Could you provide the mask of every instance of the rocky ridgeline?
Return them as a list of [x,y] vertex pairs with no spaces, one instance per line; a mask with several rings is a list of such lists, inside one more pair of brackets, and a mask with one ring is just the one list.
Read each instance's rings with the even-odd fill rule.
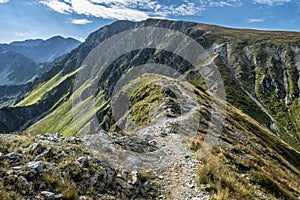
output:
[[60,199],[153,199],[158,195],[159,185],[159,177],[156,177],[151,174],[123,169],[119,170],[114,168],[108,163],[101,160],[91,154],[90,151],[83,146],[81,139],[76,137],[64,138],[60,133],[55,134],[47,134],[35,136],[21,135],[0,135],[0,199],[47,199],[51,200]]

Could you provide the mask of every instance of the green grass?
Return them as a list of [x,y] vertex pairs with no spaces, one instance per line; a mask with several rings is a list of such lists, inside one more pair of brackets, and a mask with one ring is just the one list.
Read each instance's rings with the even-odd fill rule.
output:
[[35,89],[28,94],[23,100],[16,104],[16,106],[27,106],[32,105],[36,103],[44,97],[47,93],[51,92],[51,90],[59,85],[68,78],[72,76],[82,69],[80,68],[78,68],[78,69],[64,76],[61,75],[61,72],[56,75],[48,81],[39,85],[37,85]]
[[[91,85],[89,84],[84,84],[67,100],[58,107],[50,114],[34,124],[26,130],[29,132],[36,133],[54,133],[59,132],[66,136],[74,135],[80,131],[83,135],[82,131],[87,131],[89,130],[84,128],[88,123],[91,118],[95,115],[97,111],[106,106],[108,102],[103,99],[103,92],[100,92],[96,98],[95,107],[90,106],[94,102],[92,97],[86,99],[75,105],[73,105],[73,98],[79,95],[86,89]],[[76,120],[73,120],[75,116]],[[81,131],[82,127],[84,129]]]

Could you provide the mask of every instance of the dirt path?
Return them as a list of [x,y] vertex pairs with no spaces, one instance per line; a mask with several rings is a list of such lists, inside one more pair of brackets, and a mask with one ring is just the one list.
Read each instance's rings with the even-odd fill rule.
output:
[[[175,199],[182,200],[186,199],[203,200],[209,199],[209,194],[199,189],[195,184],[196,176],[195,169],[201,164],[195,157],[194,153],[190,151],[187,145],[188,140],[192,139],[197,134],[198,122],[199,118],[197,109],[200,105],[197,101],[197,97],[188,89],[176,82],[172,82],[169,86],[176,93],[177,99],[180,102],[181,112],[180,116],[167,117],[167,115],[162,114],[160,118],[154,120],[154,123],[137,131],[133,135],[127,136],[120,136],[116,134],[102,132],[96,135],[90,135],[85,137],[86,146],[93,149],[95,153],[116,167],[119,168],[142,171],[153,173],[160,179],[161,187],[159,199]],[[127,138],[136,137],[145,143],[154,145],[156,149],[149,151],[143,151],[143,147],[138,149],[139,153],[128,149],[128,142],[130,147],[139,145],[126,141],[133,141]],[[117,145],[115,140],[121,141],[126,144]],[[172,116],[173,113],[168,113]]]

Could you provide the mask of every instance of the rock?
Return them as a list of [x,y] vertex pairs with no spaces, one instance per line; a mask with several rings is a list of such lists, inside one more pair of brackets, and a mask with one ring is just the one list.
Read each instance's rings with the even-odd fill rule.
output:
[[116,171],[110,168],[106,168],[104,178],[103,179],[105,183],[111,183],[114,177],[116,172],[114,172]]
[[27,180],[24,176],[20,176],[19,179],[18,179],[21,184],[23,188],[27,188],[29,185],[28,181]]
[[[108,163],[97,158],[92,154],[86,153],[87,151],[82,144],[74,145],[62,140],[58,134],[53,137],[61,141],[57,143],[47,141],[53,136],[46,135],[39,135],[33,136],[28,141],[33,142],[26,147],[21,145],[17,147],[20,151],[24,150],[23,155],[18,151],[4,155],[0,160],[4,159],[6,164],[4,170],[0,170],[0,182],[4,184],[6,191],[13,192],[25,199],[47,199],[54,200],[63,199],[63,195],[54,193],[59,191],[60,183],[72,184],[69,193],[71,199],[78,199],[78,194],[89,199],[134,199],[141,197],[142,199],[152,195],[154,186],[152,185],[152,181],[145,176],[142,181],[138,171],[128,171],[131,169],[127,167],[116,169]],[[143,139],[139,140],[133,137],[126,137],[126,140],[135,142],[144,147],[150,148],[149,140]],[[7,140],[5,146],[9,146],[11,140]],[[27,142],[26,138],[22,139],[20,142]],[[4,152],[10,152],[6,148]],[[132,145],[129,141],[128,146]]]
[[45,199],[50,200],[58,200],[62,199],[63,195],[62,197],[62,194],[56,194],[52,192],[48,191],[43,191],[42,190],[41,195],[45,197]]
[[67,138],[66,141],[69,143],[75,144],[79,144],[83,142],[78,138],[72,136],[72,137]]
[[160,175],[157,177],[161,180],[165,179],[164,178],[164,176]]
[[50,147],[47,147],[42,153],[37,156],[36,156],[35,160],[38,160],[47,156],[51,149]]
[[92,186],[96,185],[99,179],[99,174],[97,171],[92,178],[91,176],[90,183],[91,187]]
[[27,172],[26,177],[30,180],[35,179],[33,178],[37,175],[37,171],[35,169],[31,169]]
[[55,196],[55,200],[59,200],[62,199],[63,195],[62,194],[58,194],[56,195]]
[[138,181],[138,179],[139,175],[137,171],[132,171],[131,175],[132,177],[131,184],[133,184],[133,185],[137,183]]
[[62,134],[58,132],[54,134],[57,138],[63,138]]
[[18,153],[11,152],[11,153],[6,154],[6,157],[12,160],[19,160],[22,156],[23,158],[23,155]]
[[134,187],[130,184],[129,184],[125,181],[120,178],[117,178],[115,179],[118,184],[124,189],[131,189]]
[[190,183],[186,185],[191,188],[195,188],[195,184],[194,183]]
[[42,191],[41,194],[42,195],[48,200],[54,200],[55,198],[55,193],[47,191]]
[[87,158],[85,157],[80,157],[76,159],[76,163],[80,164],[81,166],[86,167],[89,165],[89,162]]
[[21,166],[16,166],[12,167],[12,169],[17,170],[21,170]]
[[44,169],[45,164],[41,161],[36,161],[38,162],[33,161],[35,162],[31,162],[27,163],[27,166],[30,168],[35,170],[39,173],[41,173]]
[[162,132],[159,134],[163,137],[164,137],[168,136],[168,133],[164,132]]
[[151,185],[149,181],[146,181],[143,185],[144,190],[147,192],[151,189]]
[[40,153],[41,149],[42,151],[43,146],[39,143],[34,143],[30,145],[28,149],[33,152]]

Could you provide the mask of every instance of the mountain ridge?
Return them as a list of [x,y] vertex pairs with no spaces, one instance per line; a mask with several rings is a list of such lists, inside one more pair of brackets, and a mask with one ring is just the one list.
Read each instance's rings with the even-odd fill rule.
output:
[[[162,188],[162,195],[167,198],[189,198],[188,191],[198,186],[203,191],[208,191],[211,199],[299,199],[300,178],[299,119],[299,61],[300,33],[289,33],[236,29],[179,21],[150,19],[142,22],[119,21],[104,27],[89,35],[86,41],[63,58],[51,64],[49,70],[27,85],[25,90],[10,99],[9,105],[0,109],[0,132],[26,131],[34,135],[59,132],[66,136],[79,135],[88,149],[92,150],[94,154],[118,167],[135,168],[142,171],[148,169],[157,175]],[[209,56],[198,66],[194,66],[176,53],[164,50],[164,43],[159,49],[149,48],[133,50],[120,56],[105,69],[102,77],[100,72],[92,71],[84,64],[97,63],[101,69],[102,63],[97,62],[97,46],[108,39],[126,31],[151,27],[162,28],[187,35],[203,47]],[[209,92],[201,68],[212,68],[215,64],[218,68],[225,86],[226,100],[220,99]],[[143,76],[127,81],[115,95],[114,90],[120,80],[138,68],[138,66],[149,67],[169,66],[173,70],[180,73],[185,79],[171,77],[166,74],[157,74],[146,71]],[[120,104],[115,105],[114,100],[123,97],[128,99],[128,110]],[[174,185],[183,184],[178,188],[186,188],[178,191],[168,187],[168,180]],[[76,81],[83,77],[86,81],[74,88]],[[92,62],[83,62],[91,52],[96,54],[90,56]],[[186,178],[175,173],[179,170],[187,174]],[[114,116],[115,109],[122,111],[119,117]],[[181,166],[194,167],[194,173]],[[203,195],[198,191],[201,197],[208,198],[207,193]],[[174,35],[170,34],[165,36],[168,40]],[[218,115],[224,117],[224,122],[220,121]],[[113,47],[104,50],[109,53]],[[156,172],[153,166],[160,166]]]
[[69,52],[78,46],[80,42],[74,39],[70,38],[64,38],[60,36],[56,36],[46,40],[36,39],[38,40],[28,40],[15,42],[8,44],[0,44],[0,52],[1,61],[0,65],[1,67],[0,72],[1,74],[0,85],[19,85],[27,82],[33,79],[38,75],[48,70],[49,62],[53,62],[62,58],[65,54]]

